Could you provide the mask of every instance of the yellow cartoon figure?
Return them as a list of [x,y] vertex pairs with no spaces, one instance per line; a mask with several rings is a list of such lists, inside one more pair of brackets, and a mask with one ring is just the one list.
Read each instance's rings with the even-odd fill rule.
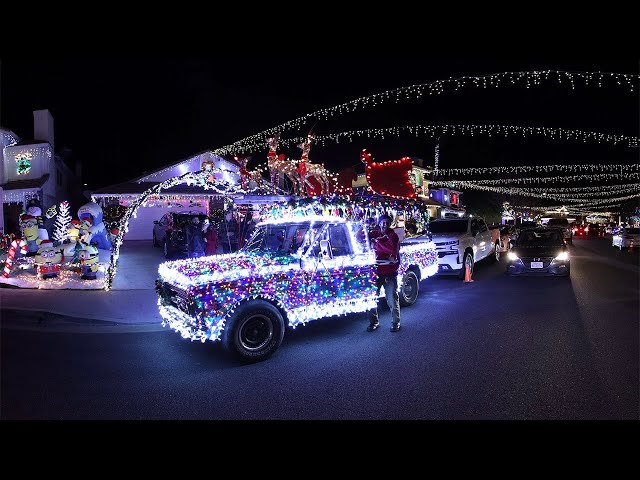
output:
[[63,245],[63,251],[64,261],[67,263],[76,263],[78,260],[77,256],[80,249],[78,243],[78,239],[79,239],[81,222],[77,219],[73,219],[69,224],[67,230],[67,236],[64,244]]
[[90,245],[85,245],[79,254],[82,272],[81,278],[84,280],[95,280],[97,277],[96,273],[97,273],[99,266],[99,253],[97,247]]
[[52,240],[43,240],[41,243],[34,259],[37,269],[37,276],[43,279],[53,278],[57,276],[61,270],[62,256],[60,248],[54,247]]
[[39,229],[37,219],[31,215],[25,214],[20,217],[20,226],[23,233],[23,237],[27,243],[28,252],[33,253],[37,252],[42,241],[39,236]]

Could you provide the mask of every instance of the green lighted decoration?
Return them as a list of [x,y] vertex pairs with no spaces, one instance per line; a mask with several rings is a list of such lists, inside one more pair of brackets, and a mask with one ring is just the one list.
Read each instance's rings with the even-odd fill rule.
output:
[[17,163],[17,171],[18,175],[24,175],[28,174],[31,168],[32,155],[28,152],[24,153],[21,153],[16,156],[15,159]]

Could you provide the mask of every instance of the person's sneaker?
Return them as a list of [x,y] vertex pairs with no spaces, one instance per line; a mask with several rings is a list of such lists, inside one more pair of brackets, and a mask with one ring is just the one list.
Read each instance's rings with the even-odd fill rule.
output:
[[390,329],[391,332],[398,332],[400,329],[400,324],[398,323],[393,323]]
[[372,332],[378,328],[380,324],[379,325],[379,321],[378,323],[370,323],[368,327],[367,328],[367,332]]

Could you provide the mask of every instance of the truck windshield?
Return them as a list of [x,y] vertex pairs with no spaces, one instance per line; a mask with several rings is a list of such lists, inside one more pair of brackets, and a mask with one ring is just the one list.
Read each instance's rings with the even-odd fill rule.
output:
[[467,232],[468,220],[457,219],[455,220],[436,220],[429,223],[429,229],[431,233],[463,233]]
[[312,234],[308,236],[309,224],[271,224],[257,226],[252,236],[242,250],[245,252],[256,252],[271,253],[289,255],[296,255],[302,246],[308,247],[311,240],[318,228],[314,228]]

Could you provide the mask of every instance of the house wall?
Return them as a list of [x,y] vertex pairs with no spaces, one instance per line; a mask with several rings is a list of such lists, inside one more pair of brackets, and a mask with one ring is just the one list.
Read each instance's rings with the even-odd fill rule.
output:
[[177,208],[173,208],[153,206],[149,206],[139,207],[136,213],[136,218],[132,218],[129,223],[127,232],[123,238],[125,240],[152,240],[154,223],[153,222],[160,219],[165,213],[172,211],[187,211],[207,213],[207,202],[202,202],[202,207]]

